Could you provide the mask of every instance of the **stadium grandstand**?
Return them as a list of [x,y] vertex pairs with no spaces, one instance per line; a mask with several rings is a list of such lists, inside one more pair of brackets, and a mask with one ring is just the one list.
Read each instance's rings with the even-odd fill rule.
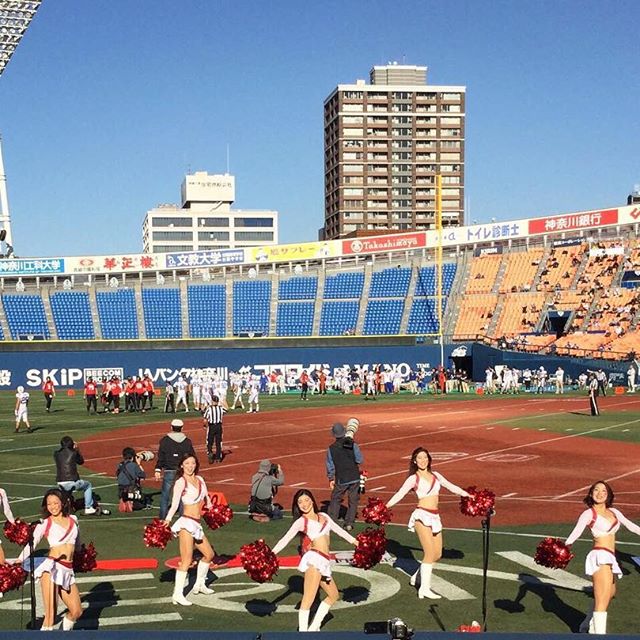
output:
[[638,208],[631,206],[533,219],[447,229],[442,238],[442,264],[436,264],[438,236],[434,231],[269,247],[168,254],[0,259],[0,339],[7,347],[14,342],[61,343],[71,350],[82,343],[204,340],[210,348],[249,339],[271,346],[278,340],[325,340],[324,344],[342,345],[342,339],[404,339],[406,344],[433,339],[452,345],[462,342],[490,344],[504,349],[618,361],[638,352],[640,307],[636,286],[640,283],[640,250],[636,240]]

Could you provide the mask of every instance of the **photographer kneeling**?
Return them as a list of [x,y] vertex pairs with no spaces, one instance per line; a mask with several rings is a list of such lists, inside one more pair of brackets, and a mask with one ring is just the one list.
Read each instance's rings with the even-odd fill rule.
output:
[[148,497],[143,495],[141,488],[141,480],[146,478],[146,474],[142,466],[142,460],[147,461],[153,458],[153,453],[144,451],[137,454],[133,448],[129,447],[125,447],[122,452],[123,459],[119,464],[116,470],[117,481],[118,485],[119,505],[119,511],[126,512],[150,508],[150,501]]
[[284,474],[280,465],[272,463],[267,459],[260,461],[258,472],[252,476],[251,483],[252,485],[249,506],[249,517],[254,520],[260,522],[265,522],[271,519],[277,519],[282,518],[282,512],[281,508],[273,505],[273,499],[277,493],[278,487],[284,484]]

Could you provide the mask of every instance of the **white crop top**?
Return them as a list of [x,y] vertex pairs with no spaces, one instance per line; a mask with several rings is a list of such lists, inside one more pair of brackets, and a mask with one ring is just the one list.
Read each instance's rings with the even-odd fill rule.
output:
[[[79,534],[78,521],[75,515],[68,516],[69,524],[65,527],[57,523],[50,517],[37,524],[34,530],[34,536],[33,547],[35,548],[43,538],[46,538],[50,547],[55,547],[64,544],[68,544],[77,545]],[[29,557],[29,547],[27,544],[17,559],[19,563]],[[71,557],[66,560],[72,561]]]
[[196,476],[197,486],[190,483],[183,477],[176,480],[173,489],[171,507],[166,517],[166,520],[171,520],[178,508],[181,500],[184,505],[194,505],[206,499],[208,502],[208,492],[206,484],[204,480],[201,476]]
[[591,508],[584,511],[580,516],[574,529],[566,540],[567,545],[573,544],[588,525],[595,540],[606,535],[614,534],[620,529],[621,523],[630,531],[640,536],[640,527],[629,520],[617,509],[611,507],[609,511],[614,514],[615,520],[612,522],[603,516],[596,513],[595,509]]
[[0,503],[4,512],[5,517],[9,522],[13,523],[15,519],[11,510],[9,502],[7,496],[6,491],[0,487]]
[[422,477],[417,473],[408,477],[395,495],[388,501],[386,506],[390,508],[399,502],[409,491],[414,490],[419,500],[429,496],[435,496],[439,495],[440,489],[442,487],[459,496],[468,496],[467,492],[446,480],[442,474],[434,471],[430,481]]
[[303,533],[312,541],[313,541],[324,535],[329,536],[330,532],[332,531],[351,544],[356,544],[356,539],[338,525],[327,515],[323,513],[319,515],[318,521],[302,516],[295,521],[287,532],[278,542],[273,548],[273,552],[277,554],[293,539],[296,534]]

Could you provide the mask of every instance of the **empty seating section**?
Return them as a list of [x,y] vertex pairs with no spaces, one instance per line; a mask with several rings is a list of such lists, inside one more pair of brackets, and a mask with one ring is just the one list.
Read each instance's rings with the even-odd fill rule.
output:
[[407,328],[407,334],[434,334],[439,332],[439,326],[437,312],[436,299],[432,298],[415,297],[410,312]]
[[182,337],[181,301],[179,288],[149,288],[142,288],[142,295],[145,329],[147,339],[169,339]]
[[233,335],[250,334],[265,336],[269,334],[270,305],[271,295],[271,281],[264,280],[238,281],[233,283]]
[[369,293],[370,298],[406,297],[411,279],[411,268],[396,267],[386,269],[372,273],[371,283]]
[[51,293],[50,298],[51,309],[56,328],[58,339],[65,340],[95,339],[95,335],[88,293],[81,291],[60,291]]
[[462,297],[454,334],[454,339],[466,339],[480,335],[488,335],[488,331],[497,305],[498,296],[495,294],[478,294],[474,295],[466,295]]
[[277,315],[276,336],[311,336],[313,330],[314,308],[314,302],[282,302],[278,304]]
[[503,295],[503,304],[498,321],[495,328],[494,335],[499,337],[509,335],[533,332],[540,318],[544,303],[545,297],[545,293],[511,293]]
[[351,335],[355,332],[358,317],[359,307],[359,301],[350,301],[339,300],[335,301],[323,301],[320,323],[320,336],[328,336]]
[[509,253],[503,255],[503,262],[505,269],[499,288],[500,292],[508,292],[527,291],[531,289],[542,258],[544,251],[543,249],[530,249],[529,251]]
[[364,272],[359,271],[355,272],[345,272],[334,275],[327,275],[325,281],[324,300],[337,299],[359,299],[362,295],[364,283]]
[[582,254],[583,250],[581,245],[573,245],[569,246],[552,248],[541,272],[540,279],[539,289],[549,291],[558,289],[568,289],[572,288],[578,269],[581,264]]
[[[429,266],[427,267],[421,267],[418,271],[414,295],[419,296],[435,296],[437,285],[437,275],[435,266]],[[452,287],[456,275],[457,265],[453,263],[444,263],[442,269],[442,289],[443,295],[448,295]]]
[[314,300],[316,297],[318,282],[317,276],[311,277],[293,277],[287,280],[280,280],[278,288],[278,300]]
[[30,336],[42,339],[50,339],[50,334],[43,302],[40,295],[25,294],[21,295],[15,294],[6,294],[2,297],[5,314],[10,331],[12,339],[16,340]]
[[138,322],[134,289],[118,289],[116,290],[96,291],[96,299],[99,319],[103,339],[139,339]]
[[472,259],[469,277],[466,288],[466,294],[481,293],[490,293],[493,289],[501,262],[502,255],[482,255]]
[[363,335],[381,335],[398,334],[400,331],[400,327],[404,306],[404,300],[388,299],[380,299],[376,300],[369,300],[366,310],[363,331]]
[[189,314],[189,330],[191,338],[223,338],[226,334],[226,286],[221,284],[214,284],[210,285],[190,285],[187,290]]

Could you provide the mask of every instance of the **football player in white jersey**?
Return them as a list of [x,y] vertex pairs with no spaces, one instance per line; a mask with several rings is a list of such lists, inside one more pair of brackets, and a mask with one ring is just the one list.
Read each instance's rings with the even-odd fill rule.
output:
[[32,432],[32,430],[28,418],[28,405],[30,394],[26,392],[23,386],[18,386],[16,395],[15,416],[16,423],[15,430],[16,434],[20,429],[21,421],[26,425],[28,434]]

